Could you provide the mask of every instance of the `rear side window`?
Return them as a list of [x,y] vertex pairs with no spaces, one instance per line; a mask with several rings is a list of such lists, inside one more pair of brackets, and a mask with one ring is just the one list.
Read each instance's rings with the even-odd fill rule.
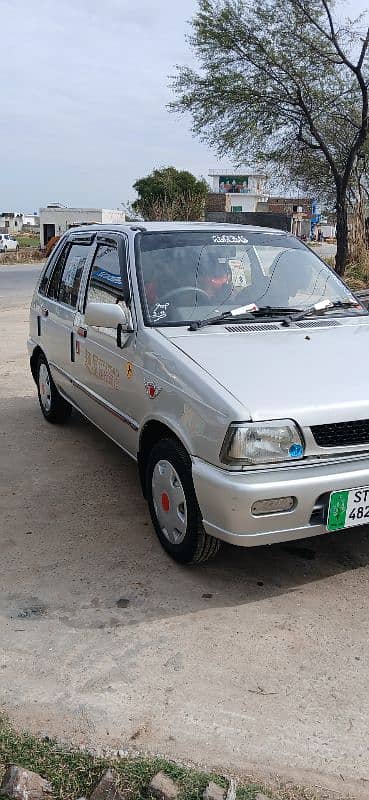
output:
[[[54,271],[56,267],[56,263],[60,261],[61,256],[59,254],[59,258],[55,259],[55,252],[50,257],[47,264],[45,269],[42,275],[38,290],[40,294],[46,295],[49,282],[50,278]],[[62,255],[64,254],[67,248],[64,248]],[[59,276],[60,279],[60,273]]]
[[90,244],[72,244],[65,259],[58,295],[59,301],[73,308],[76,308],[81,278],[89,251]]
[[[69,250],[69,245],[66,245],[60,255],[56,262],[51,262],[46,271],[41,282],[40,289],[42,294],[42,285],[45,281],[45,293],[47,291],[47,295],[50,299],[57,300],[61,276]],[[51,277],[49,285],[47,290],[47,286],[49,279],[51,273]],[[49,267],[50,265],[50,274],[49,271]]]

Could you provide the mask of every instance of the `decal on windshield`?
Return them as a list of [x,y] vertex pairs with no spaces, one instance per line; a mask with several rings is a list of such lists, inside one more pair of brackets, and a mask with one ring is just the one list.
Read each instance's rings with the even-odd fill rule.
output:
[[232,276],[232,283],[235,288],[239,288],[243,287],[247,285],[247,280],[245,272],[245,267],[240,259],[230,259],[228,263],[231,270]]
[[169,302],[163,304],[159,303],[156,303],[152,311],[152,317],[153,321],[157,322],[158,320],[166,318],[167,314],[166,311],[170,304]]
[[221,235],[213,235],[212,238],[213,242],[217,244],[244,244],[248,243],[248,239],[241,235],[234,235],[225,234]]

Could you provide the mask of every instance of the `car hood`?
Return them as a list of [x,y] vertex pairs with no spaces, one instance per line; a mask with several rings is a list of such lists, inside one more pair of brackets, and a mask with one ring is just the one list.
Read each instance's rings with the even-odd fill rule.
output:
[[182,328],[162,328],[161,332],[178,348],[206,371],[245,408],[245,419],[259,420],[291,418],[305,425],[369,418],[369,378],[367,366],[369,351],[369,319],[353,320],[347,318],[328,322],[326,327],[295,327],[271,329],[266,323],[263,330],[227,331],[223,328],[206,328],[191,332]]

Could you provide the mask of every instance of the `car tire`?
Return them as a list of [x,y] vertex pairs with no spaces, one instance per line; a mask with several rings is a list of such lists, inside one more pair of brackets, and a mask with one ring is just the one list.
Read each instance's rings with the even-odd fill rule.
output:
[[160,542],[173,559],[182,564],[193,565],[204,562],[214,557],[220,549],[221,541],[207,534],[204,528],[201,515],[194,488],[191,469],[191,461],[185,449],[174,439],[167,438],[159,441],[150,452],[146,470],[146,495],[152,521]]
[[70,404],[62,397],[58,391],[52,378],[47,360],[43,353],[40,353],[37,365],[36,380],[38,393],[38,397],[42,413],[47,421],[53,424],[64,424],[71,415],[72,408]]

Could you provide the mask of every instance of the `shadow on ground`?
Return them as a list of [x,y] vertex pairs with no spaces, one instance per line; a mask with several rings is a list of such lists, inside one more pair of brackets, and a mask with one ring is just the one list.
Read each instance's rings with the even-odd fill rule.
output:
[[[85,625],[124,625],[144,619],[181,615],[208,607],[225,607],[243,604],[295,591],[301,586],[350,570],[368,566],[369,560],[369,536],[367,527],[346,533],[331,534],[298,542],[247,549],[224,545],[216,560],[201,567],[189,569],[173,563],[157,542],[140,489],[136,465],[102,434],[76,413],[65,427],[52,427],[42,420],[35,398],[9,400],[2,411],[3,428],[1,448],[4,471],[1,506],[2,528],[2,562],[10,572],[23,573],[24,591],[12,591],[9,611],[15,613],[19,604],[27,604],[27,576],[34,569],[47,569],[54,583],[61,581],[66,590],[61,620],[67,625],[75,614],[73,598],[76,588],[76,570],[81,573],[79,581],[91,586],[91,611],[82,615]],[[45,604],[41,597],[33,605]],[[178,592],[179,574],[182,588]]]

